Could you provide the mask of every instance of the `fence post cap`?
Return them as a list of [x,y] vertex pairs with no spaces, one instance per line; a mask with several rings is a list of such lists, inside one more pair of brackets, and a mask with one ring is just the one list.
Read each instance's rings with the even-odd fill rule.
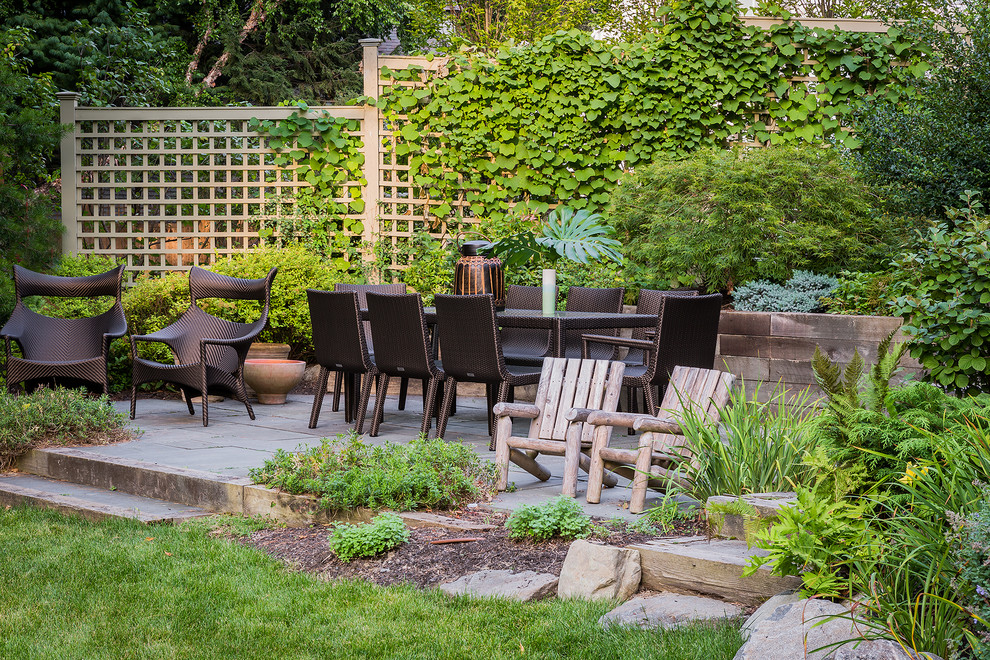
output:
[[372,38],[364,38],[358,40],[358,43],[362,45],[370,45],[375,44],[375,45],[383,43],[382,39]]
[[55,94],[56,98],[60,100],[73,100],[81,98],[81,94],[77,92],[63,90]]

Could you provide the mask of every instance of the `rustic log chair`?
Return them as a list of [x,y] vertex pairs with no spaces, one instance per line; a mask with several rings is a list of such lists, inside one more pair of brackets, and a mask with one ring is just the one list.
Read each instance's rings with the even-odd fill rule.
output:
[[[504,356],[507,364],[537,366],[551,353],[551,330],[528,328],[515,328],[507,327],[502,329],[500,337]],[[542,309],[542,287],[534,286],[508,285],[506,295],[506,309],[521,309],[538,310]]]
[[[131,336],[131,351],[133,363],[130,418],[134,419],[136,411],[137,387],[143,383],[163,381],[182,388],[190,415],[195,414],[192,401],[193,396],[201,396],[203,426],[209,426],[208,395],[214,392],[230,396],[244,403],[251,419],[256,419],[248,399],[243,379],[243,367],[250,345],[264,329],[268,319],[272,283],[278,270],[273,267],[263,279],[244,279],[218,274],[195,266],[189,271],[190,306],[176,322],[152,334]],[[255,322],[247,324],[220,319],[209,314],[199,307],[197,301],[210,298],[237,300],[257,300],[261,305],[259,317]],[[138,357],[137,342],[158,342],[168,345],[175,357],[175,364],[165,364]]]
[[[0,331],[5,343],[7,389],[12,392],[17,384],[24,383],[26,390],[39,383],[72,384],[83,382],[99,385],[102,393],[108,392],[107,360],[111,341],[126,334],[127,326],[121,303],[122,266],[101,274],[81,277],[64,277],[41,274],[14,265],[15,306],[10,318]],[[94,317],[71,319],[50,317],[38,314],[24,305],[23,299],[29,296],[77,297],[82,298],[106,296],[116,298],[110,309]],[[23,357],[12,355],[11,341],[17,342]]]
[[[573,422],[584,422],[596,430],[593,436],[587,498],[588,503],[599,503],[605,469],[632,479],[632,494],[629,509],[631,513],[641,513],[645,507],[647,487],[664,487],[670,478],[676,478],[672,470],[676,463],[693,460],[685,446],[679,421],[684,411],[692,406],[702,417],[716,422],[729,400],[735,377],[729,373],[712,370],[679,366],[674,369],[658,415],[595,411],[575,408],[566,415]],[[638,449],[625,449],[608,447],[610,432],[598,432],[599,428],[626,427],[641,432]]]
[[[539,453],[565,456],[562,494],[575,497],[579,464],[587,471],[591,462],[581,451],[591,449],[594,429],[587,424],[570,422],[565,416],[572,408],[595,409],[611,412],[616,410],[620,395],[624,363],[616,361],[557,358],[545,358],[534,404],[500,402],[493,408],[496,420],[495,441],[495,462],[499,469],[498,490],[505,490],[508,486],[508,463],[513,462],[543,481],[549,478],[550,472],[534,459]],[[532,419],[527,437],[512,436],[512,421],[514,417]],[[608,428],[602,428],[599,432],[608,433]]]
[[[456,393],[457,382],[482,383],[486,384],[489,435],[495,431],[492,410],[495,403],[507,400],[514,386],[536,384],[540,377],[541,367],[507,366],[503,356],[495,313],[494,297],[490,294],[470,295],[452,295],[436,294],[435,301],[438,327],[440,356],[445,374],[443,403],[437,423],[437,438],[443,437]],[[495,449],[493,436],[490,449]]]
[[420,294],[386,294],[369,291],[367,295],[368,315],[373,332],[378,339],[374,361],[378,370],[377,397],[371,425],[370,436],[376,437],[383,418],[384,402],[387,395],[390,377],[415,378],[423,380],[423,415],[420,432],[425,434],[429,432],[438,392],[442,392],[442,383],[446,375],[437,360],[428,333]]
[[[406,285],[402,283],[368,284],[335,283],[333,291],[353,291],[357,293],[360,309],[367,309],[367,292],[393,294],[406,294]],[[342,372],[337,371],[335,375],[332,412],[339,412],[339,402],[341,391]],[[369,353],[374,361],[375,350],[370,322],[366,320],[363,325],[365,337]],[[402,378],[400,382],[399,410],[404,410],[408,382],[408,378]]]
[[617,347],[624,346],[643,350],[647,358],[645,364],[627,364],[623,385],[631,389],[643,388],[647,414],[655,415],[658,408],[658,403],[665,395],[671,372],[675,366],[684,366],[711,369],[714,364],[722,299],[718,293],[701,296],[661,296],[656,331],[651,340],[586,334],[582,336],[583,350],[586,355],[590,352],[590,344],[603,344]]
[[[372,383],[377,377],[378,370],[368,350],[357,291],[326,291],[307,289],[308,302],[313,332],[313,340],[316,360],[320,367],[316,391],[308,428],[316,428],[327,387],[330,371],[344,374],[345,410],[345,422],[349,422],[356,416],[355,430],[362,434]],[[357,379],[364,376],[359,400],[356,391]]]

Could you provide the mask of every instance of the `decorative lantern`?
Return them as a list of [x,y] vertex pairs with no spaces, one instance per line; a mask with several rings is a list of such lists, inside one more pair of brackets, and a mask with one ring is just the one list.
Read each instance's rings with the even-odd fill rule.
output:
[[458,247],[461,257],[457,262],[455,267],[454,288],[454,295],[480,294],[489,293],[493,295],[497,309],[504,309],[505,303],[505,295],[504,272],[501,260],[497,258],[491,258],[480,255],[479,251],[490,244],[486,241],[467,241]]

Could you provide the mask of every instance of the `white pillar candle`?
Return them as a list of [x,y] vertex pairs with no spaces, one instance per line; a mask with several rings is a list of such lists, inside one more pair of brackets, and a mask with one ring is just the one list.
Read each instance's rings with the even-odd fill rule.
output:
[[552,314],[556,308],[556,273],[554,269],[544,269],[542,272],[542,310],[544,314]]

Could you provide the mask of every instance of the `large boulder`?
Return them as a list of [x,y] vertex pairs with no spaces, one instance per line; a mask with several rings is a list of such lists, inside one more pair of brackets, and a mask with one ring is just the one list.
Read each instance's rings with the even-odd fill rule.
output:
[[671,593],[662,593],[656,596],[631,599],[601,617],[598,622],[606,629],[614,625],[634,626],[647,629],[669,629],[700,620],[713,620],[741,616],[742,610],[739,606],[714,599]]
[[557,577],[550,574],[539,574],[533,571],[526,571],[515,573],[505,570],[486,570],[470,574],[440,586],[440,590],[451,595],[469,595],[477,597],[502,597],[527,602],[541,599],[553,594],[557,586]]
[[558,585],[558,596],[562,598],[579,598],[597,600],[626,600],[638,590],[641,576],[640,557],[636,550],[593,543],[583,540],[576,540],[571,544],[562,567]]

